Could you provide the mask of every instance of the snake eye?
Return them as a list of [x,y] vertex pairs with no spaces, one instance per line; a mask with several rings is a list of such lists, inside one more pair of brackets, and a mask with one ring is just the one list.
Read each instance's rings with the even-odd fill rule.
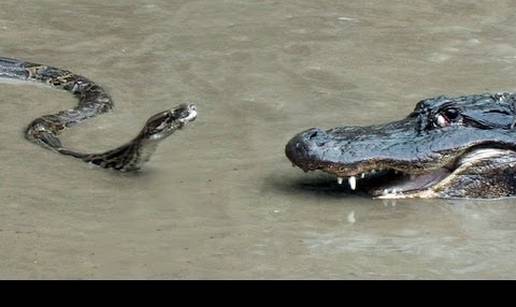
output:
[[161,131],[165,129],[169,126],[169,122],[165,120],[164,121],[160,123],[157,127],[154,128],[154,131],[157,132]]

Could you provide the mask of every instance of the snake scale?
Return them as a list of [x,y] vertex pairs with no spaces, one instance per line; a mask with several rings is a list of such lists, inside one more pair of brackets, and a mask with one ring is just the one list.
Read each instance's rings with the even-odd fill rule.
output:
[[59,112],[55,114],[43,115],[33,120],[28,126],[25,132],[26,139],[61,154],[71,156],[104,168],[109,168],[123,172],[139,170],[145,162],[149,160],[159,142],[169,136],[177,130],[182,128],[197,117],[197,107],[192,104],[182,104],[172,109],[155,114],[148,119],[143,128],[137,136],[129,142],[117,148],[101,153],[90,154],[77,152],[63,146],[58,136],[64,129],[69,128],[87,119],[112,110],[113,106],[113,101],[109,94],[100,86],[85,77],[75,74],[69,71],[50,66],[22,61],[15,59],[0,57],[0,79],[6,79],[37,82],[70,92],[78,99],[78,105],[73,108]]

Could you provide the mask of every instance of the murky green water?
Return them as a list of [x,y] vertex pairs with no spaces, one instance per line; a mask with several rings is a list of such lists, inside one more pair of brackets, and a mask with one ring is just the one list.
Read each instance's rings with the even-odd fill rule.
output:
[[469,1],[218,1],[160,1],[4,0],[0,12],[0,55],[54,65],[85,75],[108,89],[116,101],[115,112],[87,122],[62,136],[67,145],[89,152],[110,148],[131,138],[151,114],[189,100],[199,105],[200,115],[196,123],[165,141],[142,175],[130,176],[89,168],[85,163],[63,157],[23,140],[22,131],[37,116],[67,108],[76,102],[67,93],[33,86],[0,85],[0,200],[0,278],[409,278],[516,278],[516,201],[470,201],[416,200],[384,202],[350,194],[325,175],[307,174],[291,167],[283,152],[287,140],[297,132],[312,127],[329,128],[344,124],[363,125],[397,120],[412,110],[418,100],[443,94],[456,95],[516,90],[516,19],[511,1],[476,3]]

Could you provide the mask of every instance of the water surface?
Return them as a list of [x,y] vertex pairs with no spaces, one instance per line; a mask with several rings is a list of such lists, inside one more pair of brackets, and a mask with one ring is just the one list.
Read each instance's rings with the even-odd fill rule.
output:
[[89,168],[85,163],[47,151],[23,139],[23,129],[34,117],[71,107],[76,101],[67,93],[35,86],[0,85],[0,164],[0,278],[254,278],[401,278],[516,278],[516,201],[482,201],[406,200],[384,202],[352,193],[324,174],[306,173],[291,167],[283,152],[285,143],[297,132],[312,127],[330,128],[340,125],[366,125],[396,120],[408,114],[420,99],[441,95],[457,95],[516,90],[516,22],[510,0],[484,4],[467,1],[244,1],[230,0],[180,1],[4,0],[0,14],[0,55],[53,65],[87,76],[107,88],[115,100],[115,111],[87,122],[62,136],[68,146],[85,151],[102,151],[132,138],[150,115],[183,102],[196,102],[201,113],[197,121],[162,144],[146,169],[136,176]]

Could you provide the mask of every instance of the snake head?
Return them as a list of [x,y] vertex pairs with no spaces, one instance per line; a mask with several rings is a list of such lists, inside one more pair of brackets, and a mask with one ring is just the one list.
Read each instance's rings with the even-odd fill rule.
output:
[[141,133],[145,139],[156,141],[163,139],[172,134],[175,130],[183,128],[188,123],[194,121],[197,116],[197,109],[195,105],[191,104],[182,104],[172,109],[158,113],[150,117],[147,121]]

